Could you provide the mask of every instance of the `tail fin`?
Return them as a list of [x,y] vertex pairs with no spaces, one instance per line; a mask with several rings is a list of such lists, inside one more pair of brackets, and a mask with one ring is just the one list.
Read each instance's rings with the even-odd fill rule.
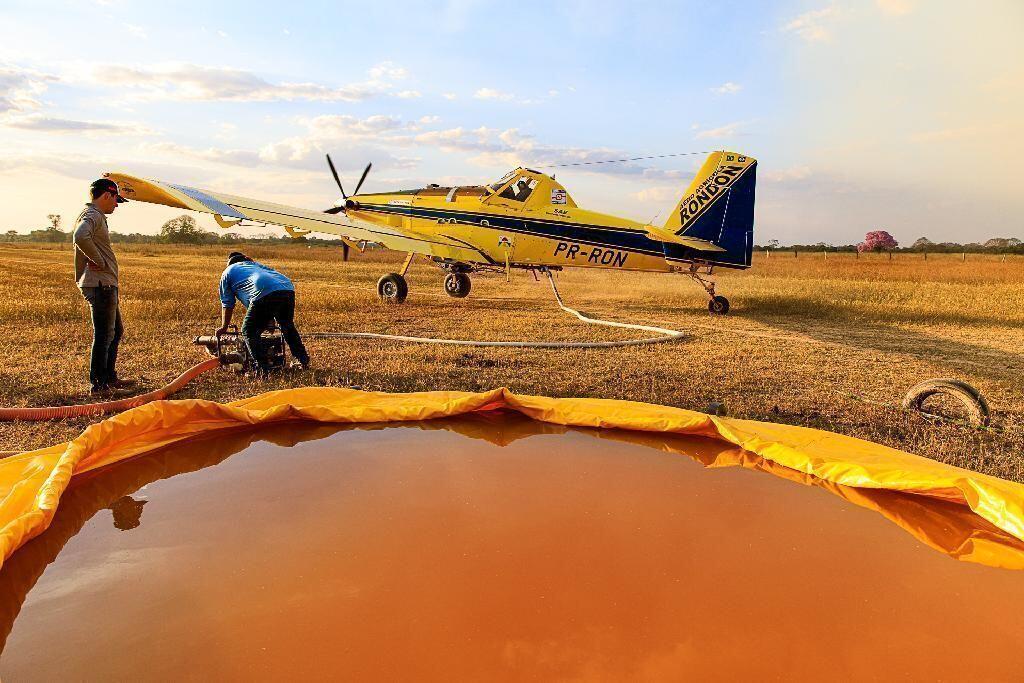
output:
[[[710,242],[724,249],[725,253],[717,252],[709,254],[708,261],[742,267],[750,266],[752,252],[756,174],[757,159],[734,152],[717,151],[710,154],[662,229],[671,234]],[[666,244],[666,257],[687,260],[692,257],[683,256],[682,248]]]

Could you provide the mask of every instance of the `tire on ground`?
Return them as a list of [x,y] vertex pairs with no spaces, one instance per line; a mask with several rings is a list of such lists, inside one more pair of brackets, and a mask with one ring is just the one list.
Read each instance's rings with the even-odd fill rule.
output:
[[937,378],[924,381],[911,388],[903,399],[902,407],[924,413],[923,404],[929,398],[936,395],[945,395],[954,399],[964,407],[969,422],[976,426],[988,426],[990,419],[990,413],[988,404],[983,395],[974,387],[961,380],[950,378]]
[[402,275],[395,273],[389,273],[380,278],[377,284],[378,294],[383,301],[391,303],[403,303],[407,296],[408,292],[408,286],[406,280]]
[[471,281],[469,276],[463,273],[450,273],[445,277],[444,284],[445,292],[450,296],[456,298],[464,298],[470,293],[471,285]]

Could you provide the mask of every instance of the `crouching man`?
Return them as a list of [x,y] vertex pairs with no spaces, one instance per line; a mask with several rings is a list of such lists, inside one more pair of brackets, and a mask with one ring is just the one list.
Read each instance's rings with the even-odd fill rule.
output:
[[236,298],[247,308],[241,327],[241,333],[250,355],[256,362],[261,375],[265,375],[270,369],[260,346],[260,336],[272,319],[276,321],[293,356],[303,368],[308,367],[309,357],[294,323],[295,295],[293,283],[283,274],[269,267],[254,261],[241,252],[230,252],[220,283],[220,297],[222,305],[222,320],[218,333],[224,333],[231,322]]

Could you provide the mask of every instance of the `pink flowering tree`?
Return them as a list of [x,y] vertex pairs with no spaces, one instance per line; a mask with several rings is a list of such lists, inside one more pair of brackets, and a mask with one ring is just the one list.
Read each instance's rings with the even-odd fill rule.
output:
[[871,251],[878,252],[890,250],[897,247],[898,243],[894,237],[886,231],[881,230],[867,232],[864,242],[857,245],[857,248],[860,253]]

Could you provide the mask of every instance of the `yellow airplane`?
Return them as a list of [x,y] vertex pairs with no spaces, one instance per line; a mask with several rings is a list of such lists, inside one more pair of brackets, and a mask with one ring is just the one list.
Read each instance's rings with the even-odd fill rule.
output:
[[119,185],[121,194],[129,199],[214,214],[219,225],[225,228],[255,224],[281,225],[293,238],[317,231],[342,238],[346,260],[350,247],[363,248],[368,242],[409,254],[399,272],[386,274],[378,281],[378,294],[386,301],[401,303],[409,293],[405,275],[415,255],[422,255],[445,272],[444,289],[451,297],[466,297],[471,289],[470,272],[572,267],[659,272],[680,272],[705,287],[711,313],[724,314],[730,309],[728,299],[715,293],[715,283],[708,278],[715,268],[749,269],[752,255],[756,168],[756,159],[734,152],[718,151],[711,153],[663,226],[657,226],[581,209],[555,177],[526,168],[517,168],[490,185],[447,187],[436,185],[393,192],[358,194],[371,167],[367,165],[353,195],[346,195],[330,157],[326,158],[343,198],[327,211],[308,210],[117,173],[104,174]]

